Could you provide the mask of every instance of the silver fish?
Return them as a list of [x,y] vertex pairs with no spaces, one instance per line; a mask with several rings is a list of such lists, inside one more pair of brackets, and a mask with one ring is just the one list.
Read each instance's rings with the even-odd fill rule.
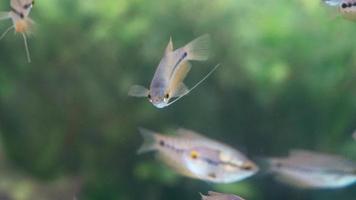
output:
[[172,136],[167,136],[144,129],[139,129],[144,139],[144,143],[138,151],[140,153],[151,151],[156,151],[158,158],[174,170],[182,175],[202,180],[218,183],[229,183],[242,180],[253,175],[258,171],[258,167],[251,161],[246,158],[243,154],[229,146],[203,136],[195,132],[184,129],[178,129],[176,135]]
[[337,7],[339,11],[344,18],[349,20],[356,21],[356,0],[323,0],[327,5]]
[[208,194],[209,195],[202,195],[201,193],[201,200],[244,200],[244,199],[238,196],[231,194],[218,193],[218,192],[209,191]]
[[0,40],[4,38],[9,31],[13,29],[15,30],[15,33],[20,33],[22,36],[24,40],[25,48],[28,62],[31,62],[31,60],[28,46],[27,41],[27,33],[28,33],[31,26],[34,22],[30,19],[29,15],[32,9],[34,4],[34,0],[11,0],[10,3],[10,11],[6,12],[0,12],[0,20],[11,19],[13,23],[14,24],[7,29],[6,29],[4,33],[0,36]]
[[173,50],[173,46],[172,39],[170,39],[165,51],[164,55],[159,64],[150,85],[150,89],[146,89],[144,86],[136,85],[132,86],[129,91],[129,96],[142,97],[147,97],[149,100],[155,107],[160,108],[166,107],[177,100],[170,102],[171,99],[175,98],[179,99],[186,95],[210,75],[219,65],[218,65],[212,70],[200,81],[193,88],[189,90],[187,86],[183,82],[191,67],[189,61],[203,61],[208,59],[209,53],[210,35],[203,35],[192,41],[183,47]]
[[319,153],[303,150],[292,150],[287,158],[273,158],[267,159],[270,165],[270,170],[277,175],[277,179],[280,181],[296,187],[313,189],[314,188],[343,188],[356,182],[356,163],[339,156]]

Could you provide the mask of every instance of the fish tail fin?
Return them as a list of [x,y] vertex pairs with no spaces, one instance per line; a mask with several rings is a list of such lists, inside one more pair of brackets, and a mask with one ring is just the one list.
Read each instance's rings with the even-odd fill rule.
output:
[[10,12],[0,12],[0,21],[3,20],[8,19],[12,16],[10,16]]
[[152,131],[143,128],[139,128],[140,134],[142,135],[143,139],[144,140],[142,145],[141,146],[137,151],[138,154],[141,154],[147,152],[152,151],[156,149],[156,143],[157,145],[156,138],[156,133]]
[[273,171],[275,171],[279,164],[278,159],[270,158],[260,157],[255,158],[255,159],[261,169],[264,169],[260,171],[262,171],[262,174],[266,174],[267,175],[273,173]]
[[207,34],[205,34],[195,39],[186,45],[184,48],[187,54],[187,60],[192,60],[203,61],[208,59],[210,52],[210,42],[211,40],[209,35]]

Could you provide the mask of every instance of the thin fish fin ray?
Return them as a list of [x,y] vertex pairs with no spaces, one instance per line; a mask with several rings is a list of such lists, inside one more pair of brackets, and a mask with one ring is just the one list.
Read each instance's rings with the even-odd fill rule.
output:
[[187,95],[196,88],[208,78],[220,65],[221,64],[217,64],[216,66],[199,81],[190,89],[187,91],[185,95],[180,96],[169,103],[167,106],[171,105],[179,100],[183,97]]
[[143,138],[143,143],[139,149],[137,150],[137,154],[141,154],[146,152],[153,151],[156,149],[156,133],[152,131],[143,128],[139,128],[139,131]]
[[14,26],[13,25],[8,28],[1,34],[0,39],[1,41],[7,34],[7,33],[13,29],[14,29]]
[[211,40],[209,35],[207,34],[206,34],[199,37],[187,44],[184,48],[184,49],[187,54],[187,60],[193,60],[202,61],[207,60],[210,54],[210,42]]
[[129,96],[138,97],[147,97],[149,93],[149,90],[143,86],[139,85],[134,85],[130,87],[128,94]]

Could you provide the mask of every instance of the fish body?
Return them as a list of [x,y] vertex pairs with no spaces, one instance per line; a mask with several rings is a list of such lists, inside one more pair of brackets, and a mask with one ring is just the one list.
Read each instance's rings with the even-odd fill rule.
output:
[[353,20],[351,21],[356,21],[356,0],[324,0],[324,2],[330,6],[334,6],[339,8],[338,9],[342,16],[346,19]]
[[201,195],[201,200],[244,200],[244,199],[238,196],[231,194],[218,193],[218,192],[209,191],[207,195]]
[[172,136],[167,136],[150,131],[141,129],[141,133],[146,140],[138,152],[156,151],[158,158],[177,172],[181,174],[189,177],[216,183],[229,183],[239,181],[253,175],[258,171],[258,167],[251,161],[246,158],[243,154],[229,146],[208,138],[189,130],[183,129],[179,129],[176,135]]
[[8,12],[0,12],[0,20],[9,19],[13,20],[12,21],[13,25],[6,30],[0,37],[0,40],[5,37],[8,32],[12,29],[14,29],[16,33],[18,33],[22,34],[24,40],[26,52],[27,54],[27,58],[29,62],[31,61],[29,53],[26,35],[29,31],[30,28],[33,23],[29,16],[34,4],[34,0],[11,0],[10,3],[10,11]]
[[149,88],[149,90],[142,86],[135,85],[130,88],[129,95],[139,97],[147,97],[154,106],[158,108],[162,108],[170,105],[170,100],[174,98],[179,98],[187,94],[189,90],[183,82],[186,76],[191,68],[189,61],[203,61],[208,59],[209,51],[210,35],[204,35],[197,38],[186,45],[173,51],[173,44],[172,39],[170,39],[163,56],[155,72]]
[[290,185],[302,188],[341,188],[352,184],[356,182],[356,164],[339,156],[325,154],[302,150],[295,150],[290,152],[289,156],[285,158],[272,158],[268,159],[271,171],[276,174],[279,181],[286,183]]

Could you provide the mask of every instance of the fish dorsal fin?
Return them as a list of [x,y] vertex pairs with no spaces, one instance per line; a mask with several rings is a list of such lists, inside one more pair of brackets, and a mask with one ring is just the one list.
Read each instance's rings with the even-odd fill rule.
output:
[[139,85],[134,85],[130,87],[128,94],[129,96],[138,97],[147,97],[149,93],[149,90],[143,86]]
[[349,171],[356,168],[356,164],[349,160],[348,160],[341,156],[328,154],[321,153],[304,150],[300,150],[296,149],[297,150],[291,150],[288,158],[289,162],[293,162],[293,165],[302,165],[314,168],[320,168],[326,170],[334,170]]
[[165,50],[166,55],[168,53],[174,52],[173,51],[173,46],[172,37],[170,37],[169,41]]
[[176,135],[179,137],[181,137],[185,139],[191,139],[208,140],[212,140],[194,131],[188,129],[180,128],[176,131]]

